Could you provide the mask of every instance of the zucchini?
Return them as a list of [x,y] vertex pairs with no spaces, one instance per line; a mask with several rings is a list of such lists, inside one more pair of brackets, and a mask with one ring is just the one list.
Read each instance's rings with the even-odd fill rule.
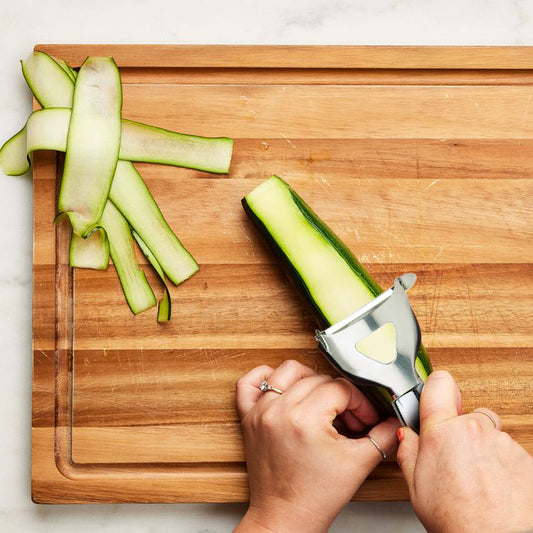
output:
[[65,161],[58,202],[59,213],[65,213],[69,216],[74,233],[82,237],[87,237],[96,226],[104,210],[116,167],[120,148],[122,91],[119,72],[114,60],[109,57],[89,57],[83,64],[78,75],[73,96],[72,113],[68,131]]
[[127,302],[134,315],[142,312],[156,305],[155,295],[147,281],[143,271],[139,266],[135,255],[134,240],[128,223],[112,202],[108,201],[98,224],[105,230],[109,244],[110,254],[121,284]]
[[61,58],[57,58],[53,56],[50,56],[67,74],[71,80],[75,83],[75,82],[77,78],[77,72],[72,69],[66,62],[66,61]]
[[132,231],[133,236],[137,242],[143,253],[149,261],[159,276],[163,283],[164,287],[164,293],[162,298],[158,304],[158,310],[157,321],[161,323],[169,321],[171,317],[171,299],[167,284],[166,285],[165,275],[155,257],[150,250],[135,231]]
[[[243,198],[242,203],[245,211],[275,252],[285,270],[305,301],[310,304],[319,326],[324,329],[338,322],[375,298],[382,290],[349,250],[287,183],[277,176],[273,176],[262,183]],[[367,395],[390,412],[390,394],[384,389],[365,388]],[[395,338],[386,332],[373,337],[372,351],[378,350],[384,354],[391,353],[389,344]],[[424,381],[431,370],[431,364],[425,350],[421,346],[416,363],[416,370]]]
[[45,109],[34,112],[23,129],[4,144],[0,151],[0,168],[10,175],[21,175],[29,169],[31,152],[40,148],[66,152],[63,178],[58,203],[60,214],[69,215],[73,228],[70,250],[70,265],[76,267],[107,269],[110,252],[131,310],[138,313],[155,305],[155,297],[135,259],[132,234],[164,283],[165,291],[159,304],[158,322],[170,320],[171,309],[170,296],[164,275],[177,284],[194,274],[199,268],[193,257],[186,251],[170,228],[131,160],[168,164],[219,173],[229,172],[233,143],[230,138],[208,138],[182,134],[120,118],[121,92],[120,75],[112,58],[88,58],[78,74],[64,60],[36,52],[22,63],[23,74],[35,97]]
[[108,269],[109,257],[109,244],[104,230],[100,228],[96,228],[91,235],[84,239],[73,233],[71,238],[69,254],[70,267],[104,270]]
[[[211,138],[183,134],[127,120],[122,120],[123,135],[127,140],[127,144],[122,149],[121,159],[135,161],[158,163],[201,170],[214,173],[228,173],[233,149],[233,140],[225,137]],[[57,107],[71,108],[73,98],[75,73],[67,64],[63,66],[61,62],[42,52],[35,51],[33,55],[21,62],[24,76],[35,97],[44,108]],[[72,75],[67,74],[67,68]]]
[[72,107],[74,88],[74,81],[65,68],[53,58],[45,53],[36,51],[26,59],[21,61],[23,75],[34,96],[43,107]]
[[122,133],[124,141],[121,145],[120,158],[124,160],[164,164],[200,170],[213,173],[223,174],[228,173],[233,149],[233,140],[228,138],[211,138],[184,134],[123,119],[122,124]]
[[[147,245],[171,281],[176,284],[188,278],[198,270],[198,265],[185,249],[170,228],[138,172],[130,162],[119,161],[115,173],[109,196]],[[3,158],[0,150],[0,164],[9,175],[8,161],[15,170],[17,158],[27,164],[26,145],[29,151],[37,149],[52,149],[61,151],[66,149],[66,135],[70,118],[70,109],[55,108],[40,110],[33,113],[28,121],[28,140],[22,139],[6,143],[9,153]],[[67,106],[69,97],[65,88],[70,88],[70,100],[72,100],[73,83],[66,79],[57,63],[45,54],[37,52],[34,56],[25,62],[25,77],[36,96],[43,105],[53,101],[53,87],[42,81],[43,76],[53,76],[57,83],[61,83],[60,91],[63,95],[61,103]],[[127,130],[131,126],[139,133],[141,125],[130,121],[123,121],[126,139],[131,139],[135,136]],[[156,138],[161,133],[164,137],[166,130],[145,126],[149,136]],[[225,164],[229,164],[231,152]],[[24,148],[21,156],[21,147],[24,143]],[[21,137],[27,137],[21,132]]]
[[[166,164],[218,173],[228,172],[232,149],[232,140],[225,138],[208,138],[182,134],[122,119],[122,131],[119,154],[121,160]],[[34,111],[30,116],[25,127],[2,148],[3,158],[0,163],[2,170],[8,175],[19,175],[28,171],[30,167],[28,155],[35,150],[45,150],[66,151],[71,112],[68,107],[55,107]],[[26,140],[20,135],[26,133]]]
[[168,224],[141,177],[134,166],[130,162],[119,161],[116,170],[109,196],[110,199],[120,211],[153,254],[161,267],[170,280],[176,285],[192,276],[199,268],[197,263],[189,252],[185,248]]
[[27,150],[27,129],[25,125],[24,127],[7,141],[4,144],[0,149],[0,168],[6,175],[15,176],[21,175],[27,172],[30,168],[30,162],[28,156],[29,152]]

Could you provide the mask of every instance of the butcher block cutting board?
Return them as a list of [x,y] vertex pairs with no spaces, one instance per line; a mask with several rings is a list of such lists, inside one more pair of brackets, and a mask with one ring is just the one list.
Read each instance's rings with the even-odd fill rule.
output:
[[[333,372],[317,349],[312,318],[241,209],[240,199],[273,172],[281,176],[317,211],[385,288],[401,273],[414,271],[420,279],[409,294],[435,367],[451,370],[463,391],[465,412],[482,405],[500,413],[505,429],[532,454],[533,450],[533,358],[532,297],[533,48],[348,47],[41,45],[36,48],[62,58],[77,68],[88,55],[113,55],[123,76],[123,117],[174,130],[208,136],[229,136],[236,139],[231,171],[227,176],[157,165],[136,164],[170,224],[200,264],[199,274],[172,290],[173,316],[169,324],[157,324],[155,309],[134,317],[126,304],[113,268],[103,272],[69,269],[67,253],[70,230],[67,224],[54,225],[56,191],[62,163],[52,151],[34,155],[33,432],[32,498],[40,503],[246,501],[248,494],[242,442],[235,405],[235,380],[260,363],[274,366],[291,357],[321,372]],[[404,500],[408,493],[393,457],[378,467],[355,496],[361,500]],[[143,266],[158,295],[163,290],[149,264]]]

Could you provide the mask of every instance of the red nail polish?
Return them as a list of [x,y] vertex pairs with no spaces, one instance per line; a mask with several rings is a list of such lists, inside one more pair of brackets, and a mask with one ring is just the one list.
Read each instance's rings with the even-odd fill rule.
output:
[[404,437],[404,428],[402,427],[400,427],[397,432],[399,441],[402,442],[402,441]]

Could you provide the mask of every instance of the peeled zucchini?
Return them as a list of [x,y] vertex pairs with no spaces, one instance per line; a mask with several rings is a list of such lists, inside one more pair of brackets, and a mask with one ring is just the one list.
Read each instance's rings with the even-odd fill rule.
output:
[[[126,160],[158,163],[196,169],[214,173],[228,173],[231,160],[233,140],[229,138],[210,138],[183,134],[127,120],[122,120],[123,135],[127,140],[126,146],[122,147],[121,159]],[[44,108],[60,107],[71,108],[76,74],[66,63],[64,65],[45,53],[36,51],[28,59],[21,61],[24,76],[35,97]],[[19,160],[16,166],[21,167]]]
[[119,277],[127,303],[134,314],[142,312],[156,305],[155,295],[147,281],[144,272],[139,266],[136,260],[133,237],[127,221],[113,203],[108,201],[106,205],[99,223],[106,233],[109,243],[110,252],[113,263]]
[[[118,161],[109,196],[114,203],[148,247],[165,273],[173,283],[178,284],[192,275],[198,270],[198,265],[170,228],[138,172],[130,162]],[[28,121],[28,148],[62,150],[66,148],[66,133],[70,119],[70,110],[56,108],[35,111]],[[60,91],[63,95],[62,103],[68,102],[67,86],[72,90],[73,85],[71,81],[66,79],[55,61],[45,54],[38,53],[25,63],[25,76],[36,96],[43,103],[48,103],[53,100],[53,95],[49,94],[53,88],[48,84],[42,82],[42,78],[54,72],[54,79],[61,84]],[[135,142],[138,147],[142,142],[134,139],[145,131],[147,137],[157,144],[157,140],[172,132],[128,121],[122,121],[125,143]],[[220,142],[231,147],[231,139],[221,139]],[[231,157],[231,151],[224,164],[228,164]],[[175,146],[179,146],[179,141],[173,141]],[[132,151],[131,144],[127,150]]]
[[[120,160],[165,164],[208,171],[216,173],[227,172],[232,150],[232,140],[225,138],[208,138],[181,134],[160,128],[122,119],[122,129],[119,156]],[[55,107],[34,111],[30,116],[25,127],[3,147],[0,153],[0,167],[8,175],[19,175],[28,171],[30,167],[27,155],[36,150],[45,150],[66,151],[71,112],[68,107]]]
[[0,149],[0,168],[6,175],[17,176],[26,173],[30,167],[30,163],[28,158],[27,143],[27,130],[25,125],[25,127],[8,140]]
[[104,270],[108,269],[109,257],[109,244],[104,230],[98,227],[91,235],[84,239],[73,233],[71,238],[69,256],[70,267]]
[[69,69],[64,68],[60,63],[46,53],[36,51],[26,59],[21,61],[22,71],[25,79],[32,92],[35,97],[43,107],[71,107],[73,98],[74,88],[74,76],[69,74]]
[[174,284],[178,284],[193,275],[199,268],[197,263],[192,256],[185,248],[168,224],[141,177],[133,165],[129,162],[119,161],[116,170],[109,197],[148,247],[165,273]]
[[162,298],[158,304],[158,309],[157,322],[166,322],[170,320],[171,316],[171,299],[167,284],[166,285],[165,275],[155,257],[150,250],[135,231],[132,231],[133,236],[137,242],[143,253],[149,261],[159,276],[163,283],[164,287],[164,293]]
[[72,113],[69,125],[63,175],[58,200],[58,210],[69,215],[74,233],[82,237],[87,237],[96,226],[103,212],[116,168],[120,146],[122,91],[119,72],[114,60],[109,57],[89,57],[82,66],[78,75],[74,92]]
[[185,249],[170,228],[131,160],[169,164],[220,173],[228,172],[231,159],[233,140],[226,138],[207,138],[182,134],[122,119],[120,115],[121,92],[120,77],[112,58],[88,58],[78,73],[63,60],[36,51],[31,57],[22,62],[24,76],[34,95],[45,109],[34,112],[23,129],[0,148],[0,167],[6,174],[19,175],[30,169],[30,152],[40,149],[66,151],[66,157],[58,205],[60,213],[66,213],[71,220],[73,228],[70,250],[70,264],[77,267],[103,269],[107,267],[110,251],[130,307],[135,314],[156,304],[155,298],[131,253],[133,240],[132,233],[165,285],[165,292],[159,306],[158,321],[169,321],[171,311],[170,296],[164,275],[177,284],[194,274],[198,269],[197,263]]
[[[348,316],[369,302],[383,291],[349,250],[323,221],[312,210],[287,183],[277,176],[272,176],[249,193],[242,201],[245,212],[256,225],[279,259],[284,269],[304,300],[309,304],[320,327],[324,329]],[[425,350],[421,346],[416,362],[416,369],[422,379],[426,379],[431,369],[431,364]],[[386,354],[391,352],[389,343],[394,341],[394,336],[383,334],[373,338],[372,350]],[[390,409],[390,394],[380,387],[377,395],[376,388],[364,390],[369,396],[386,409]]]

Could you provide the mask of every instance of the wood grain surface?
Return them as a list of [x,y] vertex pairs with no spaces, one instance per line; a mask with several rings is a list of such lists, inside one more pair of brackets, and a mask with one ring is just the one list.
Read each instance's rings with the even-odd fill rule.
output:
[[[353,251],[383,287],[398,275],[413,270],[420,278],[410,293],[434,367],[452,370],[462,388],[465,411],[484,405],[501,414],[505,430],[533,453],[533,412],[531,405],[533,370],[532,284],[533,54],[529,48],[357,47],[282,47],[117,45],[41,45],[36,47],[79,66],[87,55],[114,55],[124,82],[123,117],[185,132],[211,136],[226,135],[236,138],[230,175],[222,176],[158,165],[136,164],[170,224],[201,265],[198,275],[172,289],[173,321],[157,325],[154,309],[135,317],[128,310],[112,265],[108,271],[71,270],[68,265],[69,226],[54,225],[56,189],[61,163],[54,152],[34,154],[33,427],[32,496],[36,503],[242,501],[248,496],[241,436],[234,404],[235,380],[258,364],[276,365],[292,357],[322,372],[332,372],[315,345],[313,320],[241,209],[240,198],[274,172],[293,186]],[[377,468],[355,497],[362,500],[404,500],[408,494],[393,457]],[[148,278],[158,295],[163,291],[156,275],[139,253]]]

